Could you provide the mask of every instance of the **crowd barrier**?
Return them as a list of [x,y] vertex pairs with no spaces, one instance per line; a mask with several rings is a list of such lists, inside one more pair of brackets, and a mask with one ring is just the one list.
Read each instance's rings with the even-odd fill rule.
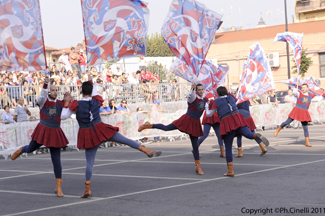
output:
[[[123,99],[127,100],[129,104],[141,104],[145,103],[152,104],[155,100],[159,100],[162,102],[170,102],[187,101],[186,96],[190,89],[191,83],[155,83],[139,84],[135,85],[131,84],[126,84],[116,85],[112,83],[108,83],[101,85],[97,85],[97,89],[99,93],[105,100],[114,99],[118,103]],[[0,105],[2,108],[6,105],[10,106],[18,101],[18,97],[23,97],[26,103],[31,107],[36,107],[37,97],[41,93],[42,86],[0,86],[0,89],[4,90],[8,93],[0,97]],[[72,97],[77,100],[82,99],[81,86],[75,85],[57,85],[58,89],[58,99],[62,100],[65,92],[71,92]]]
[[[186,108],[172,113],[165,113],[151,112],[150,115],[143,113],[132,113],[131,115],[123,114],[106,115],[100,116],[103,122],[120,128],[119,132],[130,139],[137,140],[146,137],[167,137],[184,136],[184,134],[177,130],[166,132],[153,129],[145,130],[140,133],[137,130],[140,125],[147,121],[154,123],[170,124],[186,112]],[[20,146],[28,144],[30,142],[31,136],[38,122],[39,121],[31,121],[27,122],[7,124],[2,124],[0,128],[0,145],[4,150],[0,150],[0,155],[7,156],[9,155]],[[252,117],[254,120],[257,127],[268,126],[274,126],[279,125],[288,118],[288,115],[293,107],[291,103],[284,104],[279,104],[278,106],[266,105],[259,105],[250,107]],[[71,118],[62,122],[61,126],[67,137],[71,145],[76,146],[78,130],[79,126],[76,120]],[[312,102],[309,109],[310,114],[313,122],[320,122],[325,121],[325,100],[318,102]]]

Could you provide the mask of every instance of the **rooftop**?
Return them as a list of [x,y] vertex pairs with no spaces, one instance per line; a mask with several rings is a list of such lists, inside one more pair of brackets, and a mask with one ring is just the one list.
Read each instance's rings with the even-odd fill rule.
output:
[[[285,32],[285,25],[279,25],[275,26],[271,26],[262,28],[257,28],[238,31],[224,32],[219,33],[215,34],[215,44],[228,43],[242,41],[259,40],[263,39],[274,38],[278,32],[279,33]],[[297,23],[288,24],[288,30],[291,32],[309,34],[325,32],[325,20],[320,20],[322,21],[317,21]]]

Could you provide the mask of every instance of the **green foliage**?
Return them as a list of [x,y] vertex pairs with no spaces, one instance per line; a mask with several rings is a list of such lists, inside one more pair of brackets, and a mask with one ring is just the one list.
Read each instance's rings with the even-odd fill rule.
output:
[[165,42],[161,34],[155,33],[157,34],[153,34],[147,38],[147,57],[162,57],[175,56],[171,51],[168,46]]
[[[304,77],[306,73],[307,73],[309,68],[313,63],[313,60],[312,62],[311,57],[307,57],[306,50],[307,52],[307,49],[303,49],[302,51],[301,58],[301,62],[300,73],[302,77]],[[292,61],[295,63],[293,67],[292,66],[293,72],[291,73],[297,73],[297,68],[294,57]]]

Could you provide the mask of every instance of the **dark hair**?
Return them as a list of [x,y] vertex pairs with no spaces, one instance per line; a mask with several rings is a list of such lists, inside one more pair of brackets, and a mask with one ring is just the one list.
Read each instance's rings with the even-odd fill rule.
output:
[[116,101],[114,99],[110,99],[109,102],[109,106],[111,110],[113,108],[112,101]]
[[4,111],[7,107],[10,108],[9,105],[5,105],[4,107]]
[[82,85],[82,91],[83,95],[91,95],[93,90],[93,84],[89,81],[85,81],[87,82],[83,82]]
[[141,111],[139,110],[143,108],[139,107],[135,110],[138,112]]
[[142,71],[138,70],[137,69],[136,74],[140,74],[141,72]]
[[202,84],[197,84],[196,86],[196,90],[197,92],[197,88],[200,86],[204,87],[203,86]]
[[228,95],[228,92],[226,88],[222,86],[217,88],[217,92],[220,97],[223,96]]
[[72,47],[71,46],[71,50],[74,50],[76,48]]
[[28,82],[29,81],[25,80],[24,79],[23,84],[28,83]]
[[304,85],[308,87],[307,88],[309,87],[308,84],[304,83],[306,84],[302,84],[303,87]]

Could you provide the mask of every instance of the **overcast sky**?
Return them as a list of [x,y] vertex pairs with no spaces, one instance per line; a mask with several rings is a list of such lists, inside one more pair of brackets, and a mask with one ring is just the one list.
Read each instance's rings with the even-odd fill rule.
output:
[[[64,48],[76,45],[84,39],[83,27],[80,0],[57,0],[53,1],[47,0],[40,0],[41,12],[45,45],[57,48]],[[285,23],[284,12],[284,0],[197,0],[211,9],[223,15],[223,27],[227,28],[233,26],[240,27],[241,25],[245,29],[254,28],[256,27],[261,15],[268,26],[284,24]],[[150,14],[148,34],[151,34],[156,32],[160,32],[163,23],[170,7],[171,0],[147,0],[143,2],[149,3]],[[292,16],[294,16],[294,0],[287,0],[288,16],[288,22],[292,24]]]

